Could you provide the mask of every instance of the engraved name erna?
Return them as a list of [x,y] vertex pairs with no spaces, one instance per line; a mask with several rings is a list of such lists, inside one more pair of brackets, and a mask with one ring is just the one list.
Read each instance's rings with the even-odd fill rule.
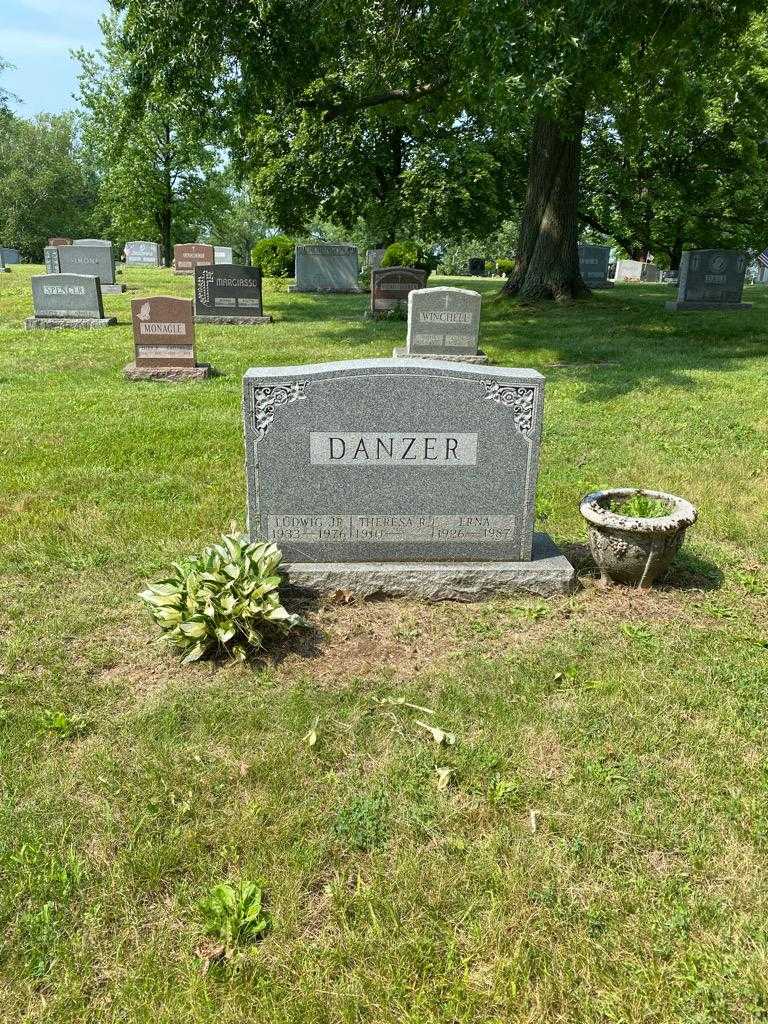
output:
[[315,465],[419,465],[451,465],[458,466],[475,465],[477,461],[477,433],[369,433],[347,432],[332,433],[312,432],[310,436],[310,464]]

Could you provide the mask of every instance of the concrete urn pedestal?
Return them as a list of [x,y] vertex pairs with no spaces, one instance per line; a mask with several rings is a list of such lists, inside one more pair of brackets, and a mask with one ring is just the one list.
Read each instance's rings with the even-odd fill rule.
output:
[[[637,488],[616,488],[591,493],[582,498],[580,512],[587,522],[591,554],[599,568],[603,584],[609,580],[643,589],[648,588],[667,571],[683,542],[686,530],[697,520],[697,509],[685,499],[667,493]],[[662,502],[669,508],[668,514],[654,517],[627,516],[613,511],[611,507],[636,496],[642,496]]]

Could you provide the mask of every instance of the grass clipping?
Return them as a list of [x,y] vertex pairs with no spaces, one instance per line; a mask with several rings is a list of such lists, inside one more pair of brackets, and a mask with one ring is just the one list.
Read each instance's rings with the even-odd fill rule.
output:
[[209,546],[198,556],[192,556],[172,565],[172,575],[149,586],[139,596],[164,634],[162,638],[182,654],[184,664],[209,656],[222,656],[242,660],[260,649],[267,634],[285,635],[295,627],[304,624],[302,617],[290,613],[282,606],[279,595],[280,575],[277,570],[283,556],[275,545],[262,542],[251,543],[246,536],[233,533],[223,535],[220,543]]

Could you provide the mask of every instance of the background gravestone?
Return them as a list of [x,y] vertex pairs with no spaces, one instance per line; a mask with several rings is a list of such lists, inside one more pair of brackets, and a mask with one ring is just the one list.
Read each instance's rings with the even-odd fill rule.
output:
[[295,251],[295,284],[288,291],[309,292],[355,293],[360,291],[358,280],[358,249],[353,245],[322,244],[297,245]]
[[125,261],[127,266],[143,266],[158,267],[162,266],[162,252],[159,243],[148,241],[131,241],[125,243],[124,249]]
[[671,311],[705,309],[740,310],[750,309],[752,304],[741,302],[746,268],[746,257],[743,251],[735,250],[711,249],[684,252],[681,259],[677,300],[665,303],[666,309]]
[[613,288],[613,282],[608,280],[608,272],[611,250],[610,246],[595,245],[584,243],[578,243],[579,266],[582,278],[589,287],[595,289]]
[[424,289],[426,284],[426,272],[415,268],[397,267],[375,268],[371,273],[371,297],[370,310],[373,315],[385,314],[391,310],[402,309],[407,311],[408,295],[415,289]]
[[76,239],[71,243],[76,246],[107,246],[112,247],[113,243],[111,241],[103,239]]
[[0,272],[10,272],[10,268],[5,266],[4,256],[2,251],[0,248]]
[[572,586],[574,570],[547,539],[532,535],[541,428],[544,378],[535,371],[416,361],[374,359],[346,362],[248,370],[243,382],[250,536],[273,540],[284,552],[290,584],[325,590],[343,589],[363,593],[412,593],[430,597],[478,597],[500,590],[552,593]]
[[383,247],[382,249],[370,249],[366,251],[366,266],[372,271],[379,268],[381,266],[381,262],[386,251]]
[[18,250],[6,247],[0,247],[0,251],[2,251],[3,258],[5,265],[13,265],[21,263],[21,257]]
[[661,270],[659,266],[651,262],[645,262],[642,267],[641,280],[647,283],[659,283],[661,280]]
[[642,277],[643,262],[634,260],[617,260],[614,281],[618,283],[626,281],[640,281]]
[[438,287],[411,291],[408,301],[408,317],[407,340],[405,348],[395,348],[393,355],[400,358],[425,358],[474,363],[487,363],[487,356],[478,348],[481,302],[480,294],[472,290],[449,287]]
[[52,275],[36,275],[31,278],[34,316],[25,320],[26,329],[53,328],[91,328],[115,325],[117,321],[115,317],[104,317],[100,282],[96,276],[61,273]]
[[476,257],[468,259],[467,271],[469,276],[486,276],[486,263],[485,258]]
[[134,342],[134,362],[125,367],[124,373],[127,378],[133,380],[159,379],[168,380],[203,379],[210,375],[211,369],[207,364],[198,365],[196,361],[195,330],[192,300],[166,296],[132,299],[131,306]]
[[93,274],[100,279],[102,293],[119,293],[125,290],[125,285],[115,284],[115,268],[114,257],[111,243],[90,245],[76,243],[71,246],[57,247],[60,268],[62,273]]
[[58,252],[58,247],[50,245],[44,248],[44,262],[47,274],[56,274],[61,273],[61,269]]
[[175,275],[194,275],[194,270],[197,265],[214,265],[214,250],[212,245],[196,243],[182,243],[174,246],[174,256],[173,263]]
[[69,238],[63,237],[57,237],[48,239],[48,246],[53,246],[53,247],[73,244],[73,240]]
[[214,246],[214,263],[224,265],[233,265],[233,251],[232,247],[226,246]]
[[271,322],[271,316],[263,316],[262,299],[262,277],[260,268],[231,265],[215,265],[211,266],[196,266],[195,271],[195,316],[197,321],[211,323],[255,325]]

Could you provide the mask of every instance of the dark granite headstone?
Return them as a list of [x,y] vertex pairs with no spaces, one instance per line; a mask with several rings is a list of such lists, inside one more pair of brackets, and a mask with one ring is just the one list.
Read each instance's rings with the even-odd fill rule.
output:
[[195,267],[195,317],[201,322],[252,324],[268,323],[272,318],[263,316],[262,301],[262,276],[260,268],[231,265],[209,265]]
[[413,268],[399,267],[388,267],[371,270],[371,311],[374,315],[396,309],[407,309],[409,295],[412,290],[425,288],[426,280],[426,275],[425,271]]
[[290,290],[301,292],[360,292],[358,277],[359,272],[357,247],[350,245],[318,243],[317,244],[297,245],[295,251],[295,284]]
[[[532,551],[536,484],[541,428],[544,378],[537,371],[479,367],[420,360],[375,359],[334,363],[249,370],[243,382],[250,536],[275,542],[283,552],[291,585],[369,592],[410,592],[432,597],[479,597],[496,590],[529,589],[535,576],[539,593],[561,590],[571,585],[574,570],[550,548],[544,559]],[[541,574],[544,561],[554,572]]]
[[608,280],[608,271],[611,251],[610,246],[596,245],[584,243],[578,243],[579,266],[582,278],[589,287],[595,289],[601,289],[613,287],[613,282]]
[[484,277],[486,274],[486,262],[484,258],[477,257],[468,259],[468,276],[479,276]]
[[645,262],[642,267],[641,278],[642,281],[648,283],[659,283],[661,279],[661,269],[657,264],[650,262]]
[[194,275],[195,266],[214,264],[214,249],[211,245],[196,243],[183,243],[174,246],[174,273],[178,275]]
[[751,308],[751,304],[741,302],[746,268],[746,257],[743,251],[735,250],[711,249],[684,252],[681,259],[677,301],[665,303],[668,310],[742,310]]
[[196,365],[195,331],[192,302],[187,299],[162,296],[134,299],[131,303],[136,367],[167,367],[171,366],[192,367]]
[[104,316],[100,282],[96,276],[60,273],[58,274],[33,276],[31,280],[34,311],[34,316],[26,320],[26,329],[58,327],[87,328],[113,325],[117,322],[115,318]]

